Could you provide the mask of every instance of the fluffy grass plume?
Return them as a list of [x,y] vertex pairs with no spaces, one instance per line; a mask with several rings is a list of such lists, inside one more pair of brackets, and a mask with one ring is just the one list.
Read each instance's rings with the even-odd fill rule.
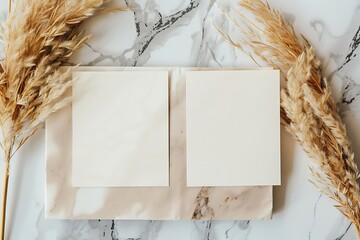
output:
[[4,240],[4,231],[9,168],[12,157],[16,152],[36,131],[50,114],[65,106],[70,100],[58,98],[72,85],[70,80],[71,69],[65,72],[59,71],[59,67],[68,61],[71,55],[90,37],[77,31],[81,23],[93,15],[102,8],[106,0],[24,0],[13,5],[6,22],[1,27],[1,37],[5,45],[4,58],[0,64],[0,126],[2,133],[0,145],[5,163],[5,170],[3,190],[1,236]]
[[[347,218],[352,222],[360,239],[360,194],[358,181],[360,176],[358,168],[354,159],[354,154],[345,127],[340,118],[336,104],[332,96],[329,84],[322,72],[321,63],[316,56],[313,48],[303,36],[297,36],[291,25],[287,24],[279,12],[270,8],[270,6],[260,0],[245,0],[240,2],[238,8],[232,8],[230,13],[223,12],[227,17],[241,33],[241,38],[235,41],[228,35],[221,33],[231,44],[248,54],[254,61],[256,56],[274,68],[280,70],[285,83],[281,90],[281,112],[282,124],[300,144],[312,160],[309,166],[312,176],[311,182],[324,194],[336,201],[335,207]],[[246,10],[252,16],[244,15],[242,10]]]

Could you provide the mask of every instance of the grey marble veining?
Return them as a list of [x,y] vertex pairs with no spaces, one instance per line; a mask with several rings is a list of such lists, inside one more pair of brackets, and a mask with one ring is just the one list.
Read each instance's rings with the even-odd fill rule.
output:
[[[333,208],[333,202],[320,194],[307,180],[309,176],[306,164],[308,159],[301,149],[286,132],[282,132],[283,185],[274,189],[275,214],[272,221],[174,221],[166,222],[152,221],[64,221],[44,219],[44,131],[39,131],[30,142],[26,144],[16,157],[12,168],[13,174],[10,179],[8,225],[9,239],[61,239],[151,240],[179,239],[212,240],[232,239],[236,240],[277,239],[352,240],[356,239],[352,225]],[[81,61],[83,65],[168,66],[253,66],[252,61],[229,45],[217,34],[213,27],[211,20],[216,18],[216,23],[230,33],[234,30],[220,15],[217,5],[235,4],[236,1],[221,1],[207,0],[197,1],[135,0],[135,5],[139,7],[128,13],[116,13],[109,16],[100,16],[93,19],[85,26],[88,32],[94,33],[93,37],[83,49],[73,58],[72,62]],[[309,38],[323,62],[324,72],[329,79],[343,119],[346,124],[356,155],[360,157],[360,108],[359,33],[360,25],[359,0],[345,1],[320,1],[270,0],[270,4],[280,10],[294,25],[296,30]],[[6,4],[0,4],[0,14],[2,21],[6,15]],[[176,21],[171,20],[171,16],[177,17]],[[118,3],[127,4],[119,0]]]
[[182,26],[186,26],[201,2],[198,0],[192,0],[185,6],[181,7],[173,13],[169,14],[164,14],[158,10],[159,8],[156,3],[149,1],[142,6],[133,0],[125,0],[125,5],[130,8],[133,13],[136,33],[136,39],[131,47],[124,50],[121,54],[116,56],[103,54],[100,50],[95,49],[91,44],[87,43],[86,46],[99,55],[89,62],[85,64],[91,66],[96,65],[106,60],[110,60],[113,64],[125,66],[133,66],[144,65],[151,56],[151,52],[155,41],[169,29],[173,30]]

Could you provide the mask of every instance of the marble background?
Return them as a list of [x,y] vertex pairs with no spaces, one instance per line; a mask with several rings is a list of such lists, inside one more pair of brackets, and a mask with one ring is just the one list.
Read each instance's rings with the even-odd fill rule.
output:
[[[301,149],[286,132],[282,132],[282,186],[274,188],[274,216],[272,221],[114,221],[77,221],[45,220],[44,213],[44,131],[40,130],[15,157],[11,170],[7,226],[8,239],[42,239],[125,240],[170,239],[175,240],[192,239],[196,240],[249,239],[287,239],[344,240],[357,239],[350,224],[332,206],[333,202],[323,196],[308,182],[307,157]],[[236,1],[196,0],[126,0],[126,3],[138,7],[133,11],[97,17],[90,20],[85,28],[94,35],[86,46],[73,58],[73,62],[80,62],[84,65],[94,65],[111,66],[119,65],[130,66],[210,66],[214,67],[229,66],[255,66],[246,56],[226,43],[214,30],[211,20],[213,20],[226,31],[233,32],[233,26],[229,26],[220,15],[220,11],[217,5],[236,4]],[[360,68],[355,65],[360,63],[357,55],[360,42],[360,0],[341,1],[337,0],[302,0],[269,0],[270,4],[280,10],[289,22],[293,23],[297,31],[303,33],[312,43],[323,61],[324,70],[331,82],[343,119],[346,124],[357,156],[360,156]],[[2,1],[0,8],[1,21],[6,19],[6,1]],[[122,0],[117,3],[126,4]]]

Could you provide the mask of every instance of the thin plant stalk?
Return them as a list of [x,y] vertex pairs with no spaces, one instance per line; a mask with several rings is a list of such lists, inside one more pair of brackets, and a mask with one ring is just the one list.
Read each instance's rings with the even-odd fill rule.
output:
[[[2,203],[1,212],[0,239],[3,240],[5,239],[5,226],[6,226],[5,222],[6,218],[7,200],[8,191],[9,177],[9,170],[10,166],[9,166],[11,154],[9,153],[5,153],[4,170],[3,188],[2,193]],[[8,15],[10,15],[11,9],[11,0],[8,0]]]
[[[220,32],[233,46],[243,51],[253,59],[256,57],[276,69],[280,70],[284,82],[281,92],[281,112],[282,124],[289,133],[298,141],[310,158],[309,167],[312,177],[310,181],[324,194],[335,201],[335,207],[347,218],[352,222],[360,240],[360,187],[359,183],[360,173],[356,163],[353,150],[344,125],[340,117],[336,103],[332,95],[330,85],[323,74],[321,62],[317,57],[313,48],[304,36],[298,36],[291,25],[287,23],[278,11],[272,9],[269,4],[258,0],[244,0],[239,3],[239,8],[233,8],[235,14],[225,12],[225,16],[242,34],[240,39],[236,40],[224,33]],[[244,16],[243,10],[251,14],[252,19]]]
[[5,236],[5,223],[6,215],[7,197],[8,190],[9,174],[9,165],[7,161],[7,160],[5,161],[4,172],[3,188],[2,195],[2,203],[1,218],[2,222],[1,223],[1,232],[0,239],[2,239],[3,240]]
[[10,13],[11,9],[11,0],[8,0],[8,13]]
[[[70,56],[87,41],[90,36],[79,32],[82,23],[102,9],[107,0],[69,0],[65,1],[51,0],[35,0],[15,1],[11,7],[11,0],[8,0],[8,19],[0,28],[0,36],[5,44],[4,57],[0,62],[0,127],[2,134],[0,141],[0,147],[4,155],[4,180],[3,185],[0,239],[5,240],[5,230],[6,210],[11,161],[13,156],[40,127],[48,116],[67,105],[72,99],[62,97],[72,83],[71,76],[74,67],[70,67],[65,71],[60,71],[60,66],[64,65],[69,62]],[[117,11],[126,9],[118,7]]]

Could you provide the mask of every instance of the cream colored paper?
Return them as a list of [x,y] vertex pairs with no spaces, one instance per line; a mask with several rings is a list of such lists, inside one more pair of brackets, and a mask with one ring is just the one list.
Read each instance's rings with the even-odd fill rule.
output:
[[187,186],[241,186],[280,185],[280,80],[278,71],[270,70],[243,70],[241,71],[189,71],[186,75],[186,103],[187,143]]
[[73,87],[73,105],[72,109],[73,135],[73,187],[114,187],[169,186],[168,115],[168,72],[164,71],[122,72],[111,72],[76,72],[72,75],[76,80]]
[[[273,204],[273,186],[233,187],[186,187],[186,151],[185,72],[192,70],[203,70],[199,68],[188,69],[183,68],[97,67],[80,67],[78,71],[163,71],[168,71],[170,78],[170,104],[169,127],[170,135],[169,139],[170,145],[170,187],[100,187],[96,188],[72,187],[72,109],[71,105],[55,113],[49,117],[46,123],[46,191],[45,212],[46,218],[57,219],[133,219],[156,220],[186,220],[195,219],[232,220],[271,219]],[[223,69],[214,69],[220,71]]]

